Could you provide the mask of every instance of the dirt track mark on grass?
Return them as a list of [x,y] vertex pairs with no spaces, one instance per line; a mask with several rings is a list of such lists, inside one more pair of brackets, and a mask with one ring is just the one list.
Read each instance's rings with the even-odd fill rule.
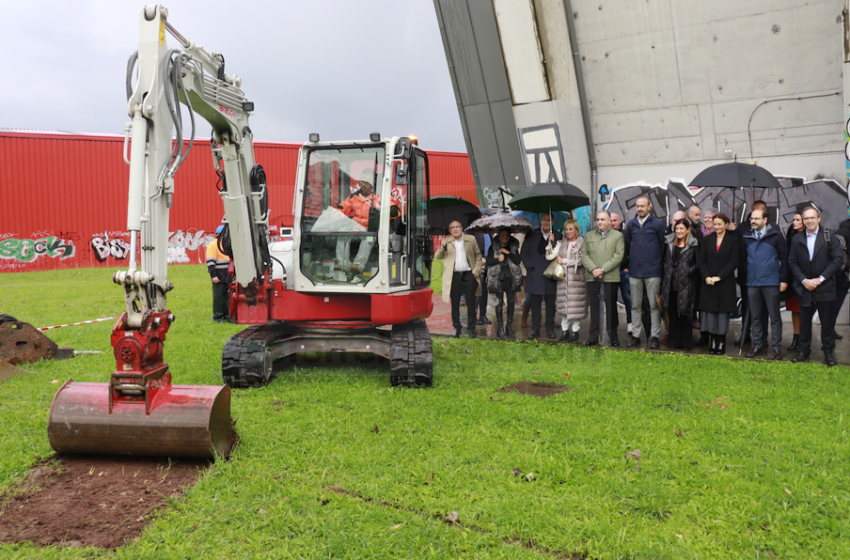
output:
[[[365,503],[395,510],[401,512],[416,515],[431,520],[437,520],[454,527],[461,527],[479,534],[499,539],[507,546],[521,546],[530,551],[552,558],[566,560],[594,560],[585,552],[570,552],[555,550],[536,544],[533,540],[527,539],[498,537],[488,530],[465,523],[462,517],[454,511],[445,516],[441,514],[432,515],[414,508],[408,508],[387,502],[379,501],[364,496],[356,492],[350,491],[337,487],[328,487],[324,491],[353,499],[359,500]],[[323,500],[323,506],[330,501]]]
[[79,547],[84,545],[114,549],[139,536],[155,512],[182,495],[197,482],[199,471],[209,467],[208,461],[183,460],[169,464],[165,459],[77,456],[58,456],[36,465],[19,486],[0,495],[0,542],[11,543],[29,541],[42,546],[54,545]]

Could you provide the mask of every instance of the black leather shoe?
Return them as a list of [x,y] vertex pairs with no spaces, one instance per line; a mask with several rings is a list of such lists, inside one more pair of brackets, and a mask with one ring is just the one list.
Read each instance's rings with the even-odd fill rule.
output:
[[810,351],[804,351],[799,353],[790,360],[793,363],[800,363],[808,361],[808,360],[810,356]]
[[637,337],[632,336],[627,345],[628,348],[639,346],[641,343],[639,338]]
[[782,349],[775,349],[774,352],[774,359],[778,361],[783,359],[783,354],[781,350]]
[[509,321],[505,326],[505,333],[507,337],[511,338],[515,338],[515,335],[512,329],[511,323]]
[[487,324],[482,320],[482,319],[478,319],[476,323],[478,326],[482,326]]
[[[709,333],[705,332],[701,332],[700,334],[700,338],[698,340],[695,345],[699,347],[705,346],[710,344],[710,340]],[[709,352],[712,353],[714,352]]]
[[589,339],[585,342],[585,346],[594,346],[599,344],[598,339]]
[[567,342],[569,338],[569,334],[567,331],[563,331],[559,337],[558,336],[557,342]]
[[620,345],[618,338],[612,338],[610,342],[610,346],[613,347],[619,347]]
[[754,358],[758,356],[766,354],[766,352],[764,348],[757,348],[753,347],[746,355],[747,358]]
[[658,337],[652,337],[649,348],[652,349],[659,349],[660,347],[660,343]]
[[554,329],[547,329],[546,333],[548,338],[552,339],[556,338]]
[[461,328],[456,328],[454,333],[453,337],[458,338],[461,336]]
[[574,331],[570,333],[569,338],[569,342],[574,343],[579,342],[579,333],[578,331]]
[[826,351],[824,351],[824,363],[829,367],[833,367],[837,365],[838,364],[832,352]]
[[528,340],[534,340],[538,339],[540,335],[540,331],[538,330],[532,330],[528,337]]
[[478,324],[483,324],[487,325],[492,324],[492,321],[488,319],[486,315],[482,315],[480,319],[479,317]]
[[843,340],[843,336],[838,334],[839,333],[835,333],[834,338],[837,340]]
[[468,337],[471,339],[473,339],[477,337],[475,330],[470,330],[469,333]]

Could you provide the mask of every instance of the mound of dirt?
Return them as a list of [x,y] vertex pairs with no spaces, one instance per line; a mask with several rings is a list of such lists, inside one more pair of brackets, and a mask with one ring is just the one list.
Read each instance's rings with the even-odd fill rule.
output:
[[183,460],[170,463],[165,459],[82,456],[58,456],[35,465],[21,485],[0,497],[0,542],[16,542],[29,541],[41,545],[73,546],[77,547],[87,545],[114,549],[139,536],[154,512],[164,506],[169,500],[183,495],[185,490],[196,483],[200,475],[211,464],[207,461]]

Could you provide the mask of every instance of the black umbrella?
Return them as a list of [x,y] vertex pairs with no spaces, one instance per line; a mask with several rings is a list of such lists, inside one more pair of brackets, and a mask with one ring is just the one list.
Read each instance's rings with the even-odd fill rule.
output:
[[[782,189],[780,182],[767,170],[756,165],[741,163],[737,161],[711,166],[701,172],[691,181],[690,186],[702,187],[711,189],[724,188],[732,189],[732,212],[737,214],[738,206],[738,200],[737,189],[751,189],[751,195],[759,193],[753,189]],[[742,194],[741,200],[744,205],[740,208],[742,221],[745,213],[745,202],[746,196]],[[738,223],[737,216],[731,216],[733,222]]]
[[578,207],[590,205],[589,197],[576,186],[568,183],[556,183],[541,183],[533,185],[522,190],[510,200],[509,206],[515,210],[521,210],[538,213],[553,211],[571,211]]
[[428,221],[431,231],[431,235],[445,235],[449,234],[449,224],[454,221],[459,221],[464,228],[481,216],[481,212],[477,206],[466,200],[460,197],[450,196],[435,196],[426,201]]
[[724,187],[751,188],[755,187],[768,188],[783,188],[778,180],[767,170],[759,166],[737,162],[729,162],[708,167],[697,175],[691,182],[689,186],[708,187]]
[[494,215],[482,217],[476,220],[466,228],[466,233],[480,233],[493,234],[498,233],[503,229],[507,229],[512,233],[527,233],[532,231],[533,227],[531,223],[528,219],[522,217],[518,217],[506,212],[496,212]]

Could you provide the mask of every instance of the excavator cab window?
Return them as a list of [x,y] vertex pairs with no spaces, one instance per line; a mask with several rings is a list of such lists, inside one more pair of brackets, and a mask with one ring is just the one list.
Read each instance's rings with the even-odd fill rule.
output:
[[308,169],[304,194],[301,230],[302,234],[300,261],[303,274],[317,285],[332,284],[364,284],[376,276],[380,268],[377,245],[382,204],[380,186],[383,182],[385,150],[382,145],[343,147],[324,146],[310,151],[308,155]]

